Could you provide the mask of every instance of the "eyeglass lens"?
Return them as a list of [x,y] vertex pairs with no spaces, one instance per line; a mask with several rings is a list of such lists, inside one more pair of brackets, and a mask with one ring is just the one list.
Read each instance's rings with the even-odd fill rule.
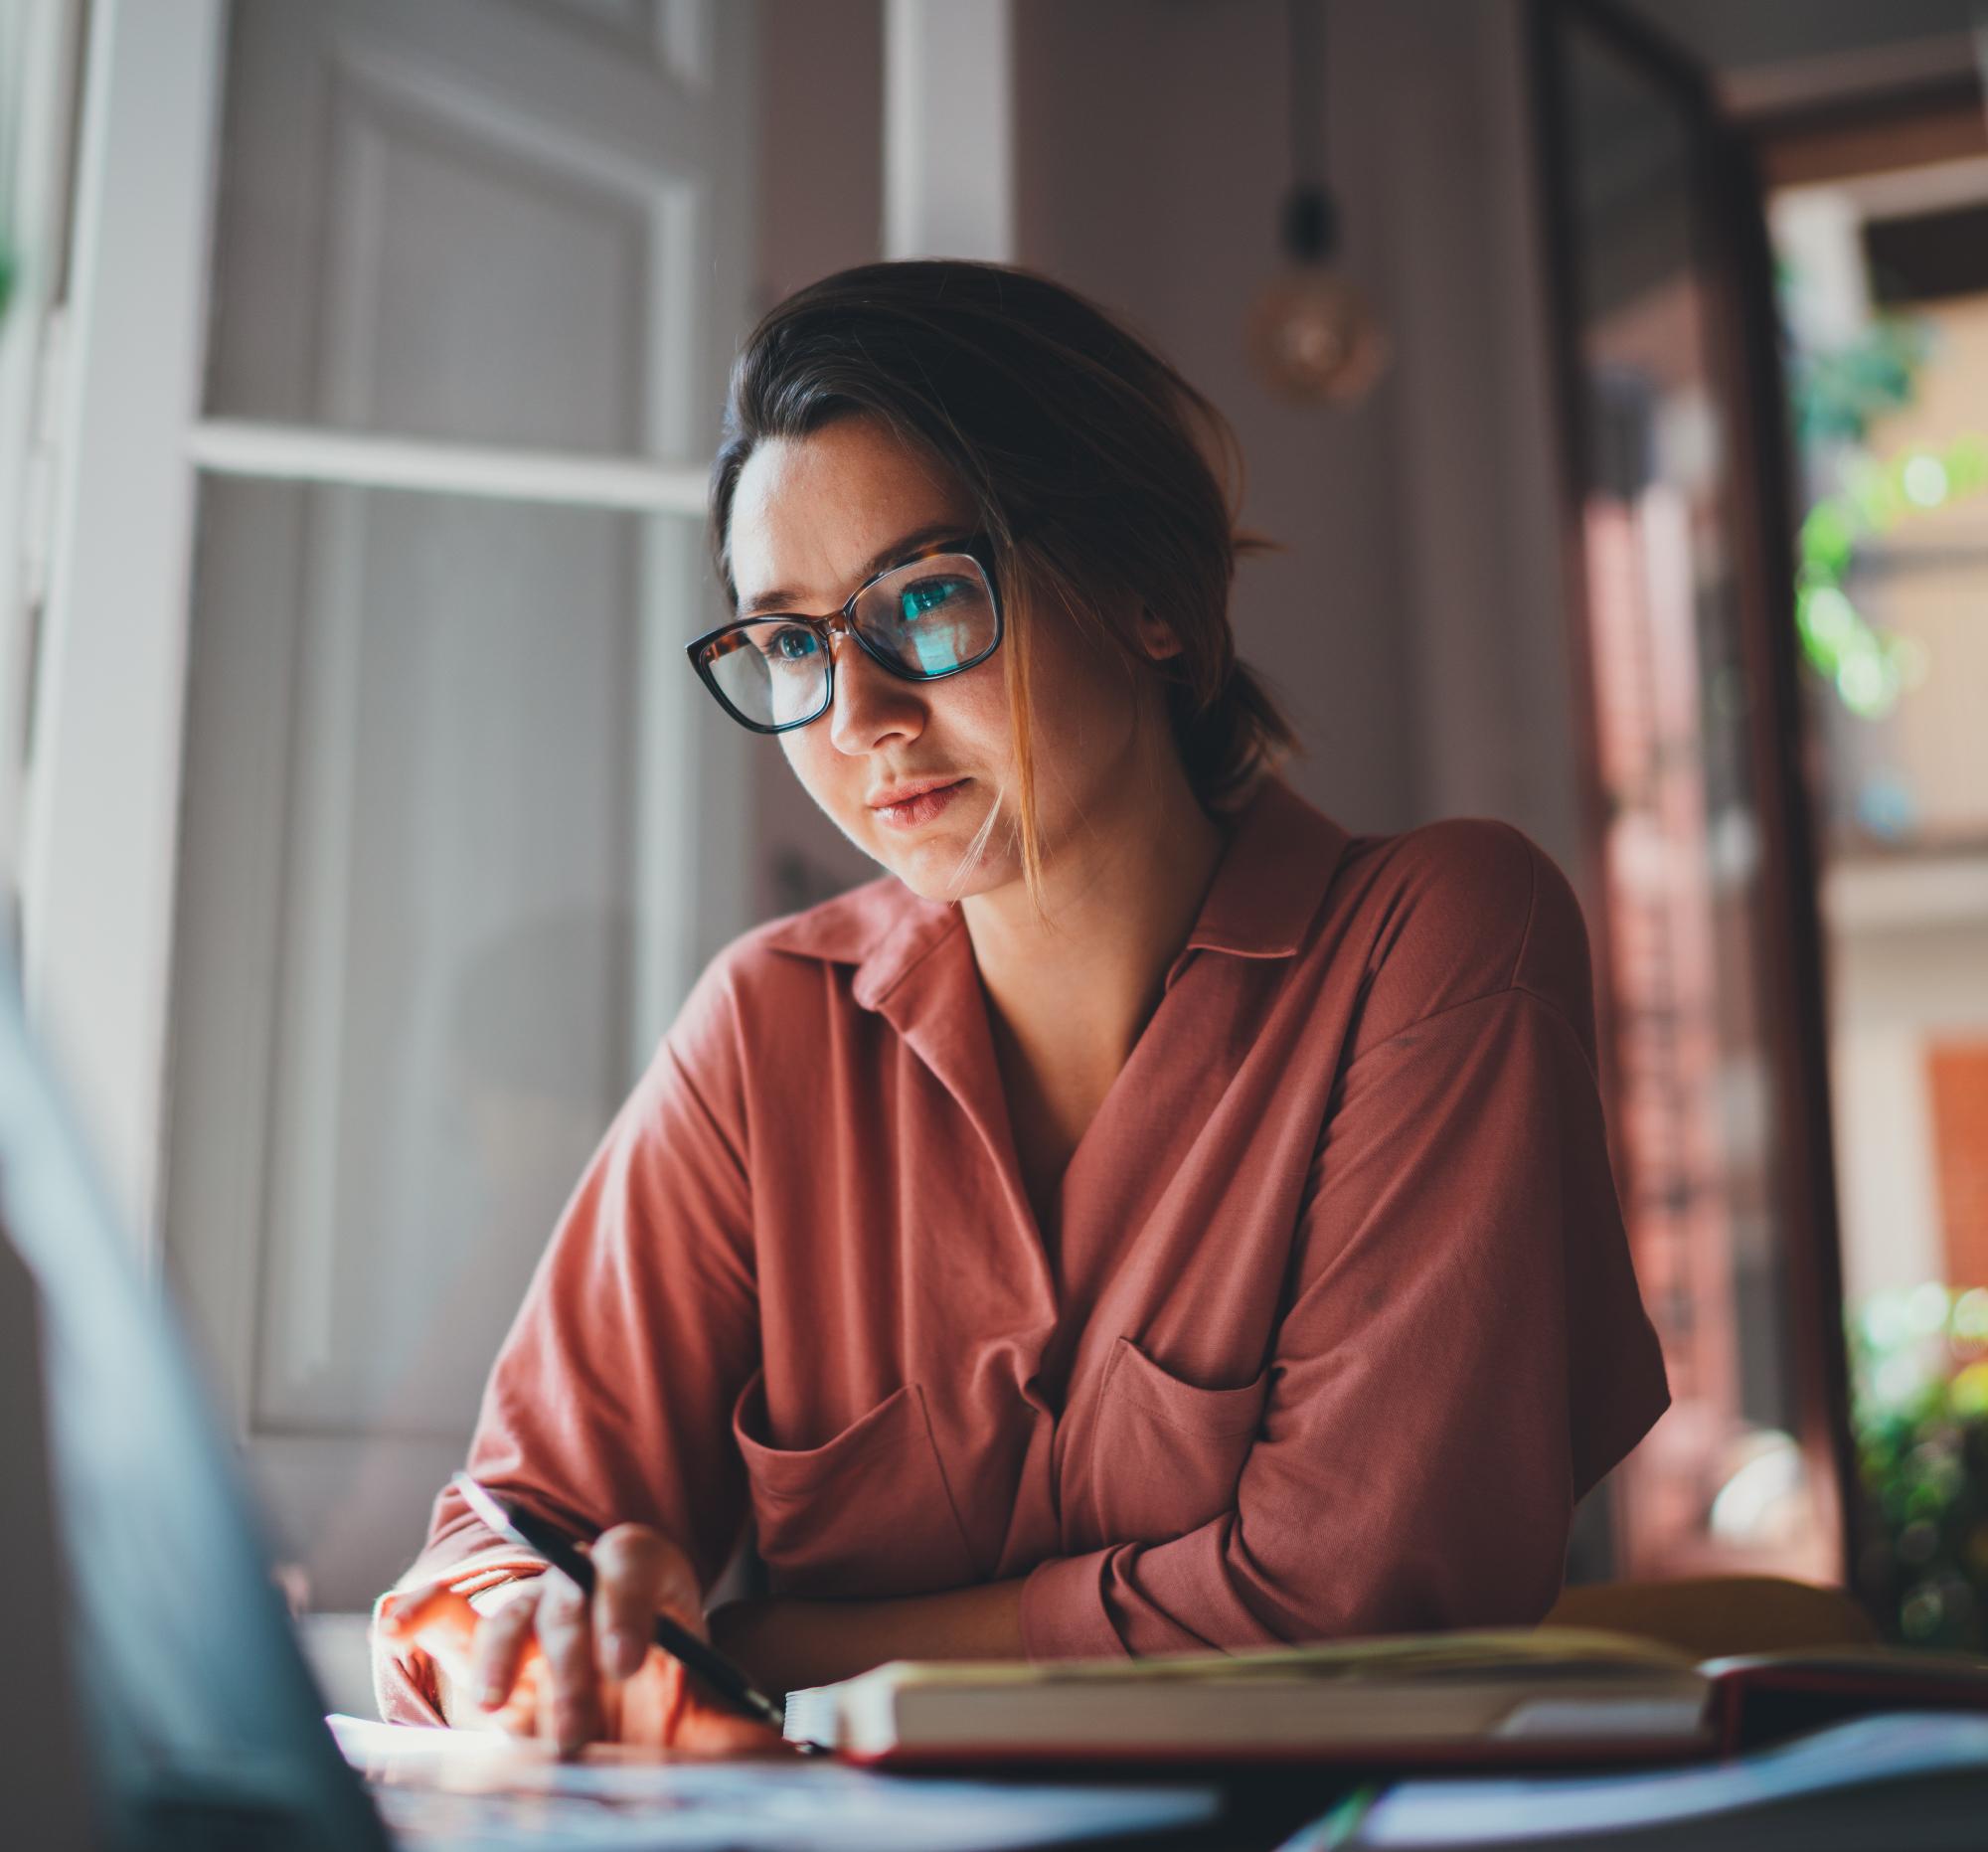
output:
[[[995,604],[980,564],[967,554],[941,554],[911,562],[866,587],[851,612],[852,624],[875,651],[913,678],[939,677],[969,665],[992,648],[996,635]],[[772,728],[814,718],[828,703],[828,652],[824,636],[810,626],[776,617],[746,620],[721,633],[707,648],[704,660],[727,702],[748,721]]]

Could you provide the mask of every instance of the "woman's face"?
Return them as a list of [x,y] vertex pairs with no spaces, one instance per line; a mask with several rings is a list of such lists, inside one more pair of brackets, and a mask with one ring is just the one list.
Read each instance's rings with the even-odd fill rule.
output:
[[[970,670],[931,682],[911,682],[890,674],[845,633],[833,637],[834,694],[826,715],[776,736],[802,785],[851,841],[921,896],[944,901],[984,894],[1020,881],[1023,868],[1014,823],[1018,793],[1002,648]],[[835,612],[876,568],[934,539],[966,537],[973,529],[973,503],[943,471],[873,419],[851,415],[800,440],[767,440],[751,452],[737,481],[730,531],[733,576],[741,606],[776,588],[796,594],[780,608],[821,616]],[[1141,756],[1172,748],[1164,725],[1136,726],[1141,699],[1160,713],[1152,677],[1131,675],[1118,653],[1081,638],[1054,614],[1031,631],[1032,738],[1046,871],[1077,830],[1108,819],[1115,808],[1156,787]],[[879,806],[898,787],[936,779],[956,785],[942,801],[907,812]],[[1171,646],[1163,629],[1143,615],[1140,624],[1155,654]],[[1015,599],[1003,587],[1012,637]]]

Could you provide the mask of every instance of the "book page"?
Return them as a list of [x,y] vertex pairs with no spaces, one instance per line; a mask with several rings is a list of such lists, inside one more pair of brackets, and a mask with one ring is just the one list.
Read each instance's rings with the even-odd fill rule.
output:
[[1231,1654],[1205,1653],[1108,1660],[1027,1661],[893,1661],[860,1677],[903,1685],[1022,1686],[1069,1682],[1118,1683],[1181,1680],[1217,1683],[1257,1679],[1373,1679],[1439,1678],[1450,1674],[1490,1678],[1508,1670],[1514,1678],[1540,1678],[1574,1670],[1587,1677],[1613,1667],[1627,1674],[1696,1670],[1689,1655],[1631,1635],[1576,1629],[1486,1629],[1318,1643]]

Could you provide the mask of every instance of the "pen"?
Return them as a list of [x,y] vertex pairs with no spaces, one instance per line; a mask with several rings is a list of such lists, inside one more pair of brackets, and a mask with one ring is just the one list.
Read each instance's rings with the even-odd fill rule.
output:
[[[464,1471],[456,1471],[451,1480],[475,1514],[497,1533],[544,1558],[590,1598],[596,1581],[592,1564],[562,1532],[529,1512],[500,1498]],[[654,1641],[728,1702],[780,1733],[784,1722],[782,1708],[757,1689],[742,1670],[706,1642],[663,1613],[654,1617]],[[804,1755],[826,1753],[823,1745],[805,1742],[796,1745]]]

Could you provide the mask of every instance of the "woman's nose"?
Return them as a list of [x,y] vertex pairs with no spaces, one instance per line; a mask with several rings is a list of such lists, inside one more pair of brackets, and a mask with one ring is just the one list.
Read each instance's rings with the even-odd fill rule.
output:
[[839,750],[852,755],[871,751],[882,741],[890,737],[914,738],[923,729],[924,699],[916,685],[889,673],[871,657],[848,631],[838,631],[829,639],[834,668],[832,700],[828,716],[832,741]]

